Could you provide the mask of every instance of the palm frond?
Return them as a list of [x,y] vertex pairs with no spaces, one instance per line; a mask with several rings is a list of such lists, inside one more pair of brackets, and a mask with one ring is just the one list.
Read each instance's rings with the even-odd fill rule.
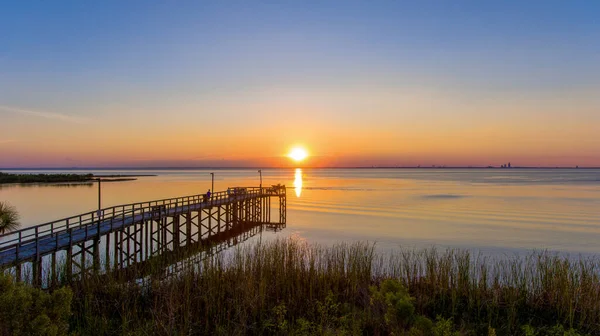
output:
[[16,230],[20,225],[19,219],[20,217],[15,207],[5,202],[0,202],[0,234],[4,234]]

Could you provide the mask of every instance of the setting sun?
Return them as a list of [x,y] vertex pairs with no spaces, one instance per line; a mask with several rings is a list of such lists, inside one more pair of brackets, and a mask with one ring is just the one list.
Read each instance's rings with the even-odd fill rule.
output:
[[300,147],[296,147],[292,149],[288,155],[288,157],[297,162],[298,162],[302,161],[308,157],[308,153],[307,152],[304,148]]

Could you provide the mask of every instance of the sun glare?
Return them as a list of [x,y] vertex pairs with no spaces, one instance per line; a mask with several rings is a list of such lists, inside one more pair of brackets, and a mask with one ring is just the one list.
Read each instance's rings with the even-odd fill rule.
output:
[[308,153],[307,152],[304,148],[300,147],[296,147],[292,149],[288,155],[291,159],[297,162],[298,162],[302,161],[308,157]]

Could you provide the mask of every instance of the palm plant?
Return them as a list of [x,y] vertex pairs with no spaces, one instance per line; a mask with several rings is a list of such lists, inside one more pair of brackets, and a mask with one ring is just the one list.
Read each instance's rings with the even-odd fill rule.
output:
[[5,202],[0,202],[0,235],[16,230],[20,226],[19,219],[19,215],[15,207]]

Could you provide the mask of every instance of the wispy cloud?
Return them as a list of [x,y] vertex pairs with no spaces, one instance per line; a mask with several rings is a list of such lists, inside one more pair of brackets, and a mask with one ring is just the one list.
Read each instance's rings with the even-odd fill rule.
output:
[[12,139],[0,139],[0,145],[10,143],[16,142],[16,140]]
[[0,105],[0,110],[3,111],[17,114],[28,115],[49,119],[59,120],[69,122],[81,124],[87,123],[89,120],[86,118],[68,115],[59,113],[43,111],[37,111],[16,107],[6,106]]

